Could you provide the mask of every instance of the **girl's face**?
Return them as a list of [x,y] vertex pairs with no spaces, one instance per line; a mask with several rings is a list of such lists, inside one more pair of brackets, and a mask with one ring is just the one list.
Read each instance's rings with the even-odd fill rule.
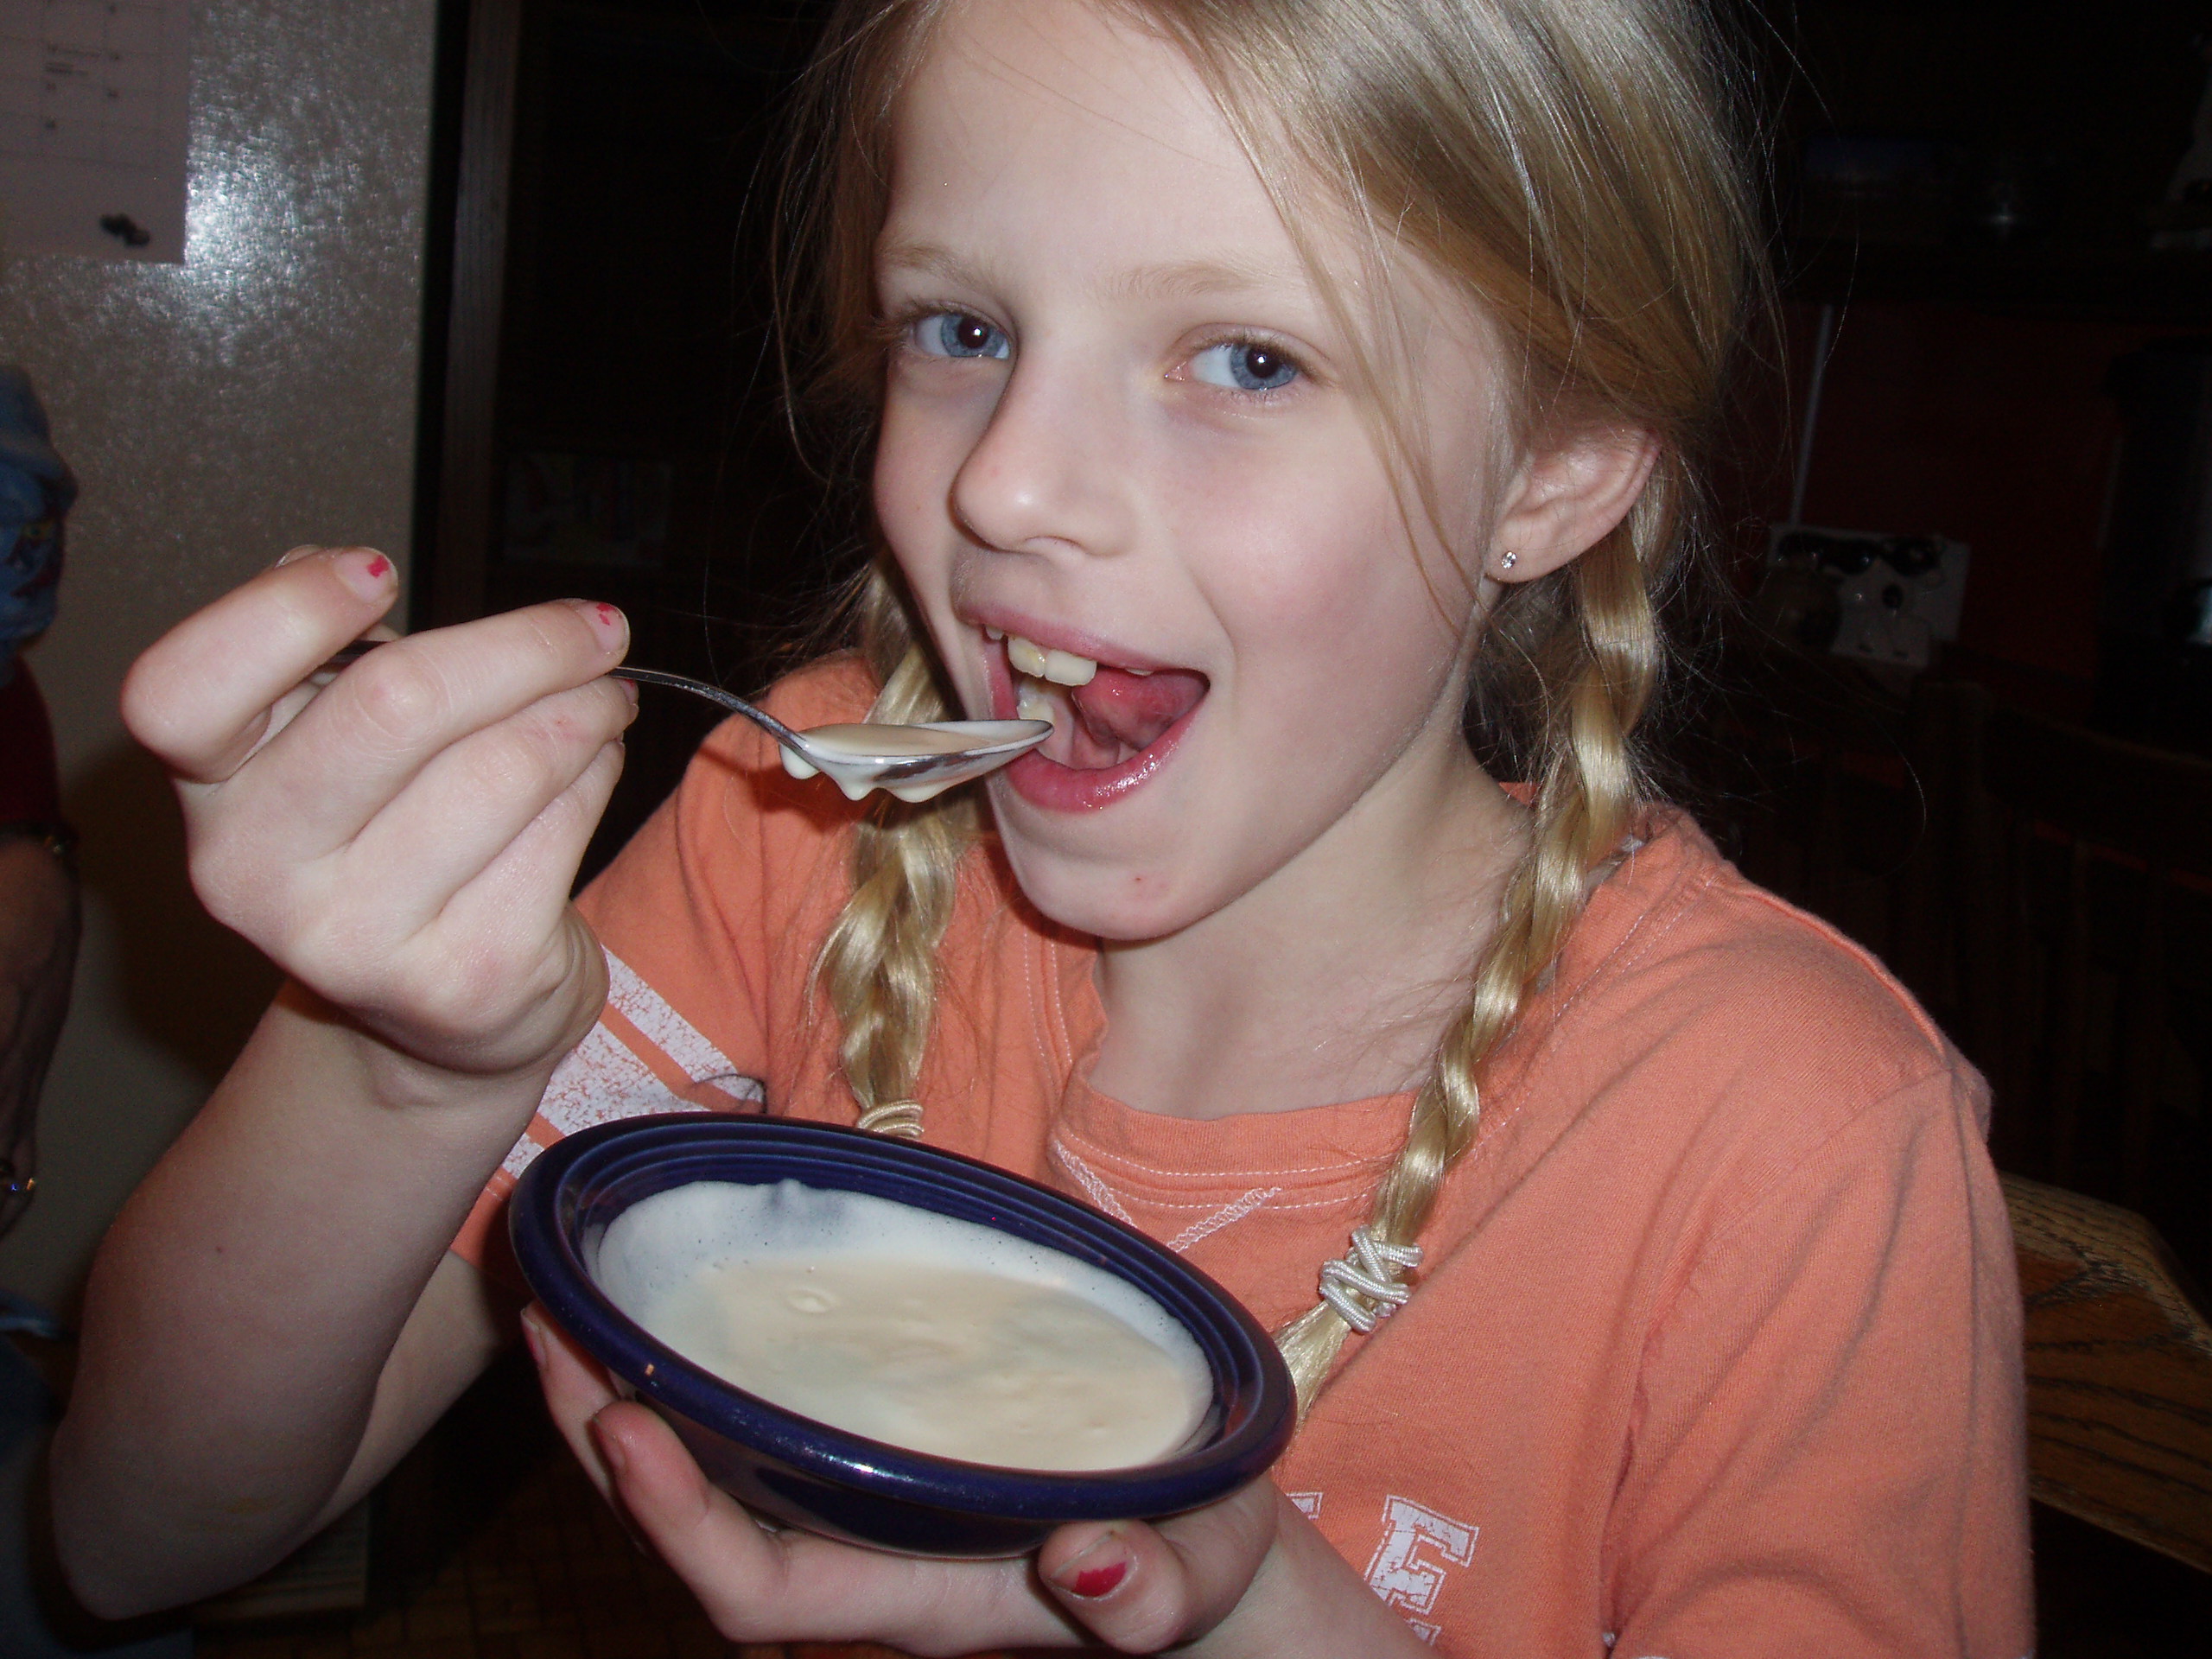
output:
[[[875,257],[880,310],[893,330],[874,487],[878,518],[969,715],[1003,718],[1042,705],[1058,726],[1050,741],[988,785],[998,824],[1022,887],[1045,913],[1069,926],[1121,941],[1160,938],[1267,888],[1293,897],[1302,880],[1385,880],[1466,788],[1487,788],[1458,733],[1466,641],[1498,483],[1510,463],[1494,353],[1475,316],[1411,269],[1395,286],[1409,346],[1404,385],[1439,493],[1435,525],[1402,505],[1351,378],[1351,355],[1260,180],[1192,67],[1174,46],[1072,0],[965,0],[944,24],[897,111],[892,202]],[[1319,247],[1353,306],[1364,303],[1348,238]]]

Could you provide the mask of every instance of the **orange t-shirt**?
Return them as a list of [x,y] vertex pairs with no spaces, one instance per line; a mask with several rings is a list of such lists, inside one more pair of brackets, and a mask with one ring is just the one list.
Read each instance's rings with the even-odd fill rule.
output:
[[[1556,968],[1488,1071],[1479,1139],[1451,1173],[1427,1228],[1412,1300],[1346,1355],[1274,1478],[1375,1590],[1445,1654],[1962,1656],[2017,1659],[2031,1649],[2018,1293],[2005,1210],[1983,1146],[1983,1085],[1908,996],[1858,947],[1744,880],[1682,816],[1664,813],[1590,901]],[[929,1141],[1079,1195],[1185,1254],[1274,1327],[1313,1304],[1319,1265],[1342,1255],[1402,1135],[1410,1096],[1204,1122],[1147,1114],[1098,1094],[1084,1080],[1105,1021],[1091,976],[1096,947],[1037,916],[987,842],[966,860],[943,957],[944,988],[919,1088]],[[568,1061],[455,1248],[479,1262],[505,1194],[537,1147],[607,1117],[690,1103],[853,1122],[836,1062],[836,1022],[805,995],[811,962],[845,895],[849,806],[832,791],[786,779],[767,740],[734,721],[706,743],[683,785],[582,901],[612,957],[614,984],[602,1023]],[[785,681],[772,704],[795,727],[855,718],[870,690],[855,665],[830,663]]]

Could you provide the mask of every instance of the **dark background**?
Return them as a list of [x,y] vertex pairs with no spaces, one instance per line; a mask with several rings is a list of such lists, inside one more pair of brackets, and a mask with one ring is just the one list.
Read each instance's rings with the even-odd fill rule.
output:
[[[2120,423],[2105,385],[2113,359],[2153,340],[2212,329],[2212,253],[2152,253],[2149,235],[2207,73],[2193,41],[2212,11],[2150,3],[1773,3],[1738,8],[1770,146],[1775,261],[1784,296],[1783,359],[1752,365],[1721,512],[1748,567],[1789,503],[1790,465],[1823,304],[1836,308],[1802,517],[1819,525],[1946,534],[1974,550],[1961,634],[1945,666],[2055,715],[2086,717],[2098,671],[2097,604]],[[638,631],[635,659],[756,687],[849,560],[851,524],[832,519],[784,430],[768,320],[766,241],[784,94],[822,9],[802,0],[487,0],[473,10],[512,18],[512,124],[505,143],[474,144],[508,178],[498,303],[461,316],[453,302],[452,245],[435,250],[426,385],[449,387],[465,359],[489,434],[456,462],[441,427],[455,399],[429,400],[416,582],[435,621],[582,589],[624,605]],[[1923,145],[1921,173],[1842,194],[1803,165],[1808,145],[1835,136]],[[448,237],[461,156],[471,6],[448,0],[438,175]],[[690,721],[671,711],[641,732],[619,826],[671,784],[688,741],[655,748],[652,734]],[[479,498],[478,519],[453,523],[455,493]],[[585,486],[549,504],[545,480]]]

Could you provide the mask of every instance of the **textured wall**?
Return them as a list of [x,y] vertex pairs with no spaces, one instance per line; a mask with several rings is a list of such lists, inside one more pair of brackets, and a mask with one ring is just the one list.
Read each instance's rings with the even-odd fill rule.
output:
[[180,831],[165,784],[123,736],[114,702],[128,663],[168,626],[301,541],[372,543],[404,556],[410,511],[435,0],[207,0],[194,16],[191,172],[186,262],[181,268],[23,255],[0,267],[0,357],[29,369],[83,489],[73,516],[60,622],[29,656],[54,712],[68,809],[82,830],[89,913],[74,1008],[45,1094],[40,1198],[0,1249],[0,1283],[49,1301],[67,1302],[105,1221],[218,1077],[273,984],[257,957],[200,917],[185,884]]

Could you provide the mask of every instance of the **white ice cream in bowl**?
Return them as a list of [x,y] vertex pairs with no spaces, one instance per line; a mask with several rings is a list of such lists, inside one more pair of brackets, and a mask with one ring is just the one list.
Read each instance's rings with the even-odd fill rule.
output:
[[1073,1257],[980,1225],[863,1193],[817,1189],[788,1179],[771,1185],[700,1181],[646,1198],[610,1223],[589,1265],[601,1290],[643,1329],[701,1368],[766,1401],[855,1433],[938,1457],[1031,1470],[1103,1471],[1155,1461],[1180,1448],[1200,1427],[1211,1402],[1211,1376],[1197,1344],[1178,1322],[1135,1285]]

